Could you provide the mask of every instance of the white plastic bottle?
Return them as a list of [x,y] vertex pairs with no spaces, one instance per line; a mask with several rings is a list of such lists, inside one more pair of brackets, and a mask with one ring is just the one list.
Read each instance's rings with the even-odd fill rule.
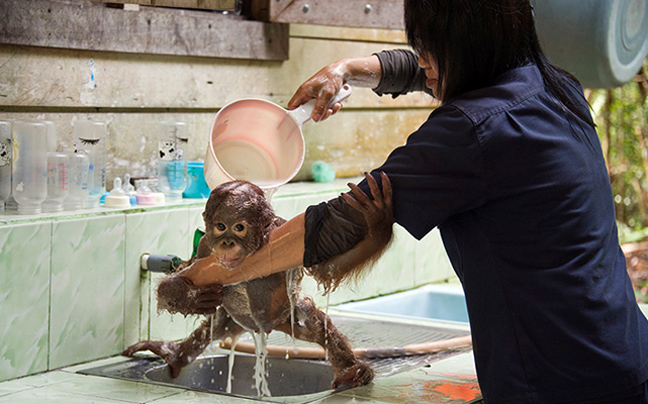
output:
[[5,203],[11,196],[11,171],[12,157],[11,134],[11,123],[6,121],[0,121],[0,214],[4,213]]
[[21,121],[13,123],[12,132],[13,157],[12,162],[12,194],[18,205],[18,213],[23,214],[41,214],[41,205],[46,198],[47,194],[47,134],[46,125],[41,122],[32,122]]
[[98,208],[100,205],[100,199],[106,191],[106,126],[105,122],[97,121],[82,120],[75,123],[73,134],[76,150],[85,152],[89,159],[89,167],[88,186],[89,192],[88,197],[84,203],[84,207],[89,208]]
[[64,152],[69,157],[69,192],[64,201],[64,210],[69,211],[82,209],[83,203],[87,200],[89,191],[88,186],[89,164],[89,159],[85,152],[82,151],[76,152],[70,148]]
[[56,127],[54,123],[50,121],[44,121],[47,128],[48,140],[47,167],[47,197],[42,206],[42,211],[47,213],[54,212],[59,212],[63,210],[63,203],[69,193],[69,156],[64,153],[57,152],[57,136]]

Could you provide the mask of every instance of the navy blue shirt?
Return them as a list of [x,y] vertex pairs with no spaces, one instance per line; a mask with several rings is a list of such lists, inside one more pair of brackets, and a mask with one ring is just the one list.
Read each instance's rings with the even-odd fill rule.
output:
[[[460,96],[433,111],[426,122],[374,172],[385,171],[393,184],[395,219],[418,240],[438,226],[449,258],[464,287],[470,320],[479,383],[487,403],[554,403],[626,391],[648,379],[648,323],[638,308],[618,242],[611,186],[597,135],[591,125],[575,116],[546,92],[542,78],[535,65],[509,70],[492,85]],[[571,97],[588,114],[587,105],[575,88]],[[368,193],[365,182],[360,185]]]

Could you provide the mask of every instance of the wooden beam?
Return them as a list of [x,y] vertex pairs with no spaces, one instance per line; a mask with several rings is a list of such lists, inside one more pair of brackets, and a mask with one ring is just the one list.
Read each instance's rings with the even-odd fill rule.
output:
[[236,10],[236,0],[90,0],[92,1],[104,3],[123,4],[136,4],[146,6],[156,6],[176,8],[197,9],[211,10],[228,11],[232,12]]
[[274,22],[327,25],[372,28],[404,29],[403,0],[250,0],[244,11],[256,19]]
[[128,11],[107,7],[103,4],[84,0],[0,0],[3,11],[0,15],[0,43],[4,44],[148,54],[157,54],[282,61],[288,58],[289,29],[287,25],[245,20],[242,16],[211,12],[144,7],[137,11]]

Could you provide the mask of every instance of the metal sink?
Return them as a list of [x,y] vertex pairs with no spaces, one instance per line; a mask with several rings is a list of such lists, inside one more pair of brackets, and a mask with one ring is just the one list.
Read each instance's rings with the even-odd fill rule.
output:
[[227,393],[229,355],[218,355],[201,357],[183,369],[177,378],[172,378],[169,367],[158,357],[142,357],[119,363],[79,371],[79,373],[161,385],[198,391],[222,394],[279,403],[304,403],[317,400],[333,393],[331,386],[333,379],[333,371],[327,362],[277,358],[270,357],[266,358],[267,370],[267,381],[272,397],[260,397],[254,382],[254,367],[256,359],[253,355],[236,354],[232,372],[231,393]]
[[[288,360],[281,358],[267,358],[267,381],[272,397],[297,396],[309,395],[330,390],[333,379],[333,372],[330,366],[323,362],[299,360]],[[228,356],[223,355],[200,358],[182,370],[179,376],[173,379],[167,366],[160,366],[147,371],[144,375],[147,379],[169,385],[180,386],[195,390],[204,390],[212,392],[225,392],[228,380]],[[258,394],[254,381],[254,373],[255,357],[246,355],[236,355],[232,372],[232,394],[240,396],[253,397]]]
[[[228,377],[228,351],[219,350],[198,358],[182,370],[178,378],[172,378],[169,368],[160,357],[143,354],[123,362],[83,369],[77,373],[155,384],[264,401],[289,404],[306,403],[318,400],[337,392],[330,388],[334,377],[332,369],[327,361],[290,359],[271,357],[266,358],[267,380],[272,397],[259,397],[253,376],[256,359],[254,355],[236,353],[234,362],[231,394],[226,392]],[[466,327],[435,326],[397,322],[384,318],[370,318],[346,314],[331,316],[334,323],[356,346],[388,347],[433,340],[441,340],[469,334]],[[423,366],[427,366],[431,363],[462,352],[470,348],[459,348],[438,353],[394,358],[378,358],[367,360],[376,373],[376,378],[385,377]],[[280,333],[270,333],[267,344],[286,345],[286,336]],[[294,346],[313,346],[307,343],[289,341]]]

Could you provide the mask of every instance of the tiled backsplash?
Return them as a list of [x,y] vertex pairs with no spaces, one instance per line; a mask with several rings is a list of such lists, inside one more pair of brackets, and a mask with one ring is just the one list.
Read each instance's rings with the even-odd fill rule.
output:
[[[181,204],[121,211],[104,209],[36,217],[0,216],[0,381],[118,354],[127,346],[141,339],[178,339],[187,336],[201,320],[198,316],[157,314],[154,289],[161,275],[140,272],[139,265],[141,253],[174,254],[186,259],[190,256],[193,231],[202,225],[201,215],[205,200],[186,200]],[[395,241],[391,248],[361,283],[342,287],[328,298],[321,296],[315,283],[306,277],[303,284],[303,294],[313,296],[319,305],[334,304],[385,294],[452,277],[453,273],[437,233],[432,233],[419,243],[398,226]],[[298,183],[285,185],[272,199],[277,215],[290,219],[312,204],[335,197],[346,190],[346,180],[337,180],[328,184]]]

